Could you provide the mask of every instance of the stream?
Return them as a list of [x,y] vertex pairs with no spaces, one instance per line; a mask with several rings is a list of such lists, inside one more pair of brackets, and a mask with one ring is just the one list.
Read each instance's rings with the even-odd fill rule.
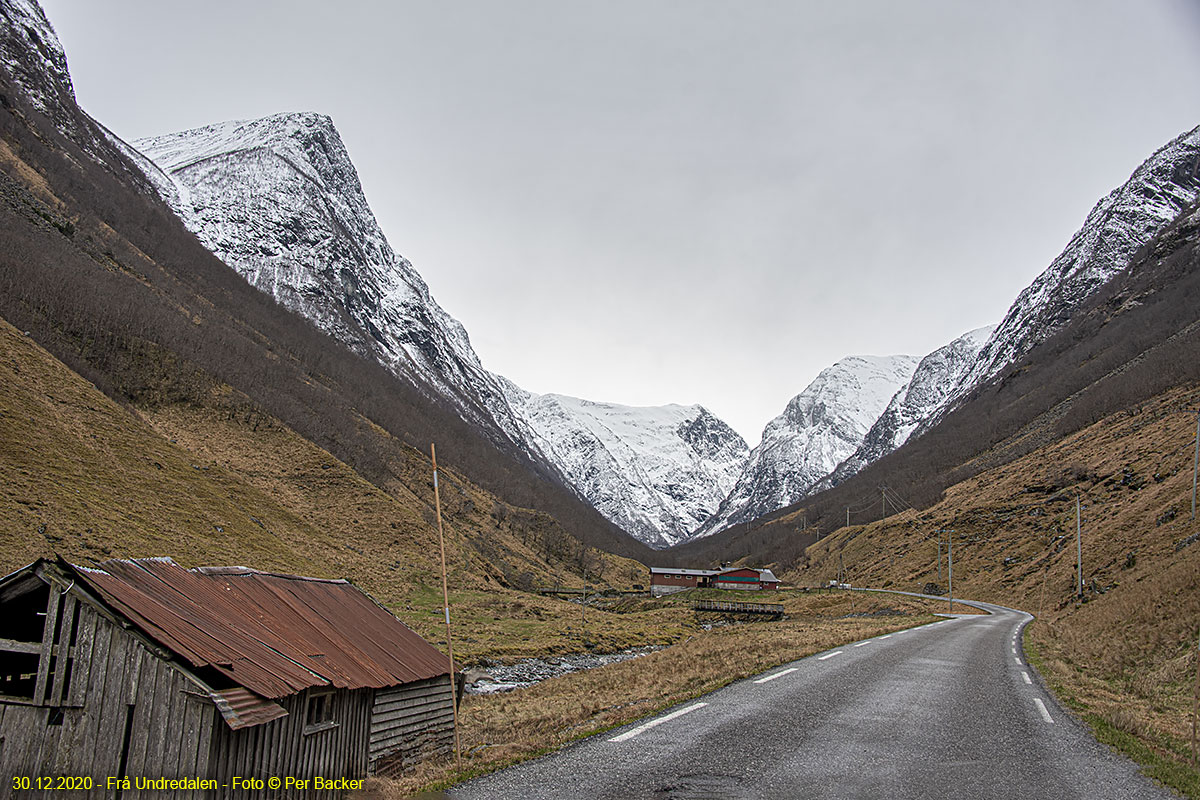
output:
[[486,673],[484,677],[466,685],[466,694],[488,694],[508,691],[530,686],[547,679],[570,673],[594,668],[633,659],[663,648],[655,646],[631,649],[609,654],[580,654],[528,659],[509,665],[481,665],[468,673]]

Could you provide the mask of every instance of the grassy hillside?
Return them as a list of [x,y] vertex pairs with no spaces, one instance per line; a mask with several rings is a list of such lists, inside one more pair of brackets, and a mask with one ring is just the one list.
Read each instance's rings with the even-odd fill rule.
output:
[[[0,372],[6,390],[0,394],[0,570],[9,571],[42,556],[57,554],[83,564],[115,557],[171,556],[186,566],[242,563],[256,568],[354,580],[434,641],[444,640],[434,499],[427,458],[376,429],[393,477],[380,488],[224,386],[209,381],[203,400],[132,407],[118,405],[6,322],[0,321]],[[547,515],[507,505],[467,481],[443,463],[441,486],[449,571],[460,653],[469,660],[594,649],[616,649],[635,643],[671,641],[683,634],[676,626],[663,628],[649,616],[615,618],[620,624],[571,631],[579,606],[519,591],[545,585],[615,585],[645,582],[642,565],[585,547]]]
[[1045,446],[1070,436],[1104,417],[1148,401],[1173,388],[1200,379],[1200,207],[1185,208],[1171,224],[1133,256],[1126,268],[1085,301],[1063,328],[978,389],[938,425],[837,486],[751,523],[671,550],[677,561],[737,557],[749,551],[768,561],[792,563],[812,541],[797,535],[803,524],[826,533],[845,525],[845,508],[865,509],[851,521],[859,523],[881,516],[880,485],[889,486],[917,507],[927,507],[941,500],[944,490],[989,469],[1011,463]]
[[650,552],[568,491],[552,468],[529,457],[509,440],[465,422],[416,376],[403,379],[353,353],[252,286],[206,250],[149,188],[93,121],[71,104],[61,111],[78,141],[66,137],[28,102],[4,68],[0,71],[0,246],[0,314],[120,404],[142,408],[210,402],[212,384],[228,387],[230,404],[266,414],[346,464],[381,490],[409,473],[392,468],[411,460],[396,455],[403,444],[427,462],[428,441],[437,441],[441,457],[475,485],[517,507],[534,508],[552,515],[572,537],[636,558]]
[[[938,581],[936,530],[953,530],[954,595],[1003,603],[1037,615],[1029,631],[1030,654],[1054,687],[1110,741],[1131,734],[1168,773],[1183,763],[1189,747],[1200,627],[1200,524],[1190,519],[1195,417],[1179,410],[1197,407],[1200,385],[1188,385],[1153,397],[1010,463],[983,472],[950,488],[942,501],[921,512],[910,511],[867,525],[840,529],[807,549],[807,559],[786,577],[809,584],[833,577],[841,560],[853,584],[916,591]],[[1084,593],[1076,596],[1076,501],[1079,497]],[[1175,784],[1200,790],[1196,773],[1183,770]],[[940,585],[946,590],[946,566],[943,562]]]

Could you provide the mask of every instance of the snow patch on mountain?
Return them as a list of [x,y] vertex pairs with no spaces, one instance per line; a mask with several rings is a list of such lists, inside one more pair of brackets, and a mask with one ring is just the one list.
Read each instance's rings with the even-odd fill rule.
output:
[[0,15],[3,19],[3,33],[0,37],[0,60],[8,67],[14,81],[37,110],[60,125],[70,120],[73,115],[67,113],[75,107],[75,96],[64,50],[52,26],[38,3],[33,0],[0,0]]
[[287,113],[249,121],[224,122],[192,130],[137,140],[132,144],[153,164],[140,163],[165,199],[202,243],[252,284],[307,317],[361,355],[375,358],[396,374],[449,400],[463,417],[499,438],[522,444],[531,438],[524,425],[512,412],[498,379],[483,368],[462,325],[436,303],[419,273],[390,247],[368,204],[345,147],[329,116],[312,113]]
[[806,389],[790,401],[782,414],[766,425],[760,444],[752,450],[736,483],[715,514],[693,534],[698,538],[782,508],[807,495],[812,487],[855,451],[896,392],[909,382],[920,360],[911,355],[848,357],[823,370]]
[[1134,253],[1156,236],[1200,195],[1200,126],[1169,141],[1136,169],[1127,182],[1098,202],[1060,255],[1034,282],[1020,293],[971,366],[917,428],[922,433],[960,404],[973,390],[1025,356],[1032,349],[1063,327],[1084,301],[1127,266]]
[[585,400],[557,394],[530,394],[511,384],[510,402],[535,432],[539,448],[598,511],[638,539],[654,547],[666,547],[679,542],[710,517],[733,486],[749,448],[737,433],[701,405],[669,405],[654,407],[637,407]]
[[224,123],[136,141],[130,156],[202,243],[254,285],[315,322],[352,349],[450,400],[465,419],[501,436],[558,470],[578,495],[637,538],[655,546],[667,546],[685,536],[711,514],[732,485],[748,447],[727,425],[699,406],[637,408],[527,392],[483,368],[462,325],[439,307],[411,263],[392,252],[365,198],[355,170],[331,119],[320,114],[303,113]]
[[814,492],[834,486],[901,446],[928,417],[942,406],[948,393],[958,385],[964,375],[973,365],[981,349],[996,328],[993,324],[969,332],[922,358],[909,382],[894,395],[885,410],[874,423],[855,452],[812,488]]

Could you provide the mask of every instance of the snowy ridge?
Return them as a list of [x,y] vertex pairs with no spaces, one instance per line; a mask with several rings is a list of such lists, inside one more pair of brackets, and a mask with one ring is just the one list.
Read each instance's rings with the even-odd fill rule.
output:
[[995,329],[994,325],[980,328],[967,333],[921,359],[910,381],[895,394],[885,410],[871,427],[860,446],[830,474],[813,487],[814,492],[832,487],[901,446],[928,417],[942,406],[948,393],[959,384],[963,376],[974,364],[980,350]]
[[[105,130],[78,107],[65,53],[55,31],[38,3],[33,0],[0,0],[0,60],[20,93],[34,110],[47,118],[59,132],[105,168],[112,170],[110,137]],[[121,177],[141,181],[142,175],[132,172],[123,172]]]
[[56,123],[62,132],[67,133],[73,128],[71,111],[75,108],[75,96],[64,50],[54,30],[40,6],[35,0],[0,0],[0,15],[3,19],[3,33],[0,37],[0,58],[9,70],[15,82],[36,109]]
[[396,374],[419,386],[425,384],[450,401],[464,418],[505,439],[522,444],[531,438],[524,426],[512,413],[498,380],[483,368],[461,324],[440,308],[411,264],[393,252],[367,203],[355,169],[330,118],[316,113],[287,113],[256,120],[226,122],[182,132],[138,140],[133,146],[150,160],[134,158],[165,199],[202,243],[252,284],[308,318],[360,354],[377,359]]
[[1159,149],[1134,172],[1127,182],[1099,201],[1064,250],[1040,276],[1019,295],[980,352],[972,366],[918,428],[922,433],[956,407],[978,386],[991,379],[1065,325],[1081,304],[1127,265],[1135,252],[1163,230],[1184,208],[1197,200],[1200,169],[1200,127],[1180,135]]
[[137,141],[130,157],[206,247],[264,292],[304,315],[360,354],[375,358],[401,377],[417,379],[454,404],[462,416],[557,469],[577,494],[638,539],[661,548],[679,540],[707,518],[730,489],[748,447],[734,431],[701,407],[634,408],[551,395],[535,396],[483,368],[462,325],[440,308],[412,264],[394,253],[377,224],[340,137],[328,116],[305,113],[223,123]]
[[681,541],[713,513],[734,484],[749,447],[736,432],[701,406],[635,407],[584,400],[556,394],[534,395],[510,384],[512,405],[534,430],[539,447],[586,500],[611,521],[650,546],[663,548]]
[[760,444],[752,450],[736,484],[713,516],[693,534],[698,538],[785,507],[808,494],[811,488],[854,452],[899,389],[908,384],[919,362],[915,356],[850,356],[823,370],[805,390],[791,400],[782,414],[767,424]]

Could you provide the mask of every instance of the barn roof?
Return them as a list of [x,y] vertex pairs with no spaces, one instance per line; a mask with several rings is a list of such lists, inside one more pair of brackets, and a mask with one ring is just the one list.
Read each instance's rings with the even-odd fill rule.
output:
[[668,574],[706,576],[716,575],[721,570],[709,569],[690,569],[663,567],[650,567],[651,574]]
[[105,561],[96,569],[67,565],[77,578],[150,637],[196,668],[210,668],[263,697],[280,698],[311,687],[328,686],[347,689],[388,687],[448,674],[447,657],[349,582],[262,572],[244,567],[213,567],[188,570],[165,558]]

